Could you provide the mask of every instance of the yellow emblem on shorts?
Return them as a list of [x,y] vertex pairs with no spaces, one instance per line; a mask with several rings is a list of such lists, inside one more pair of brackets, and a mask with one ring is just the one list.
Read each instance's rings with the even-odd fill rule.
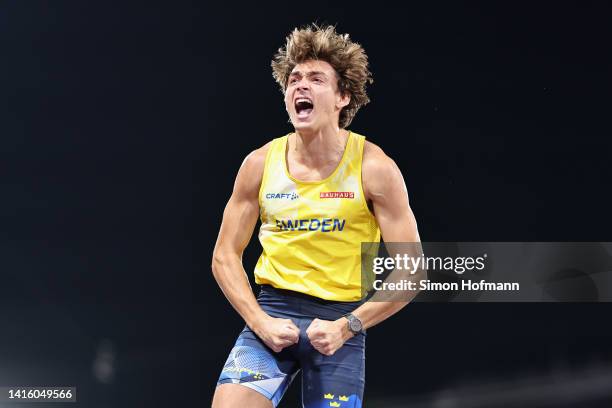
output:
[[328,404],[332,407],[340,407],[340,403],[333,401]]
[[324,394],[324,398],[327,399],[333,399],[334,397],[334,395],[330,393],[326,393],[328,394]]
[[340,395],[338,399],[341,401],[347,401],[350,399],[346,396],[344,395]]

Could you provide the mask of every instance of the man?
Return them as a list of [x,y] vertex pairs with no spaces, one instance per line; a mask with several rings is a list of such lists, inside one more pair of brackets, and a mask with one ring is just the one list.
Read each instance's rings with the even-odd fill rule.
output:
[[[362,302],[360,242],[378,242],[381,235],[388,242],[418,242],[419,238],[402,175],[396,165],[381,149],[347,128],[359,108],[369,102],[364,86],[372,81],[365,51],[347,35],[338,35],[333,28],[314,25],[291,33],[273,61],[273,75],[283,91],[286,108],[295,131],[287,136],[275,139],[247,156],[238,173],[232,195],[225,210],[213,257],[213,273],[224,294],[246,323],[221,373],[213,400],[213,408],[276,406],[297,372],[302,371],[302,399],[304,407],[361,407],[365,380],[365,330],[384,320],[402,308],[407,302]],[[255,268],[256,283],[262,285],[258,299],[253,295],[241,261],[243,252],[251,237],[259,215],[262,221],[259,237],[263,252]]]

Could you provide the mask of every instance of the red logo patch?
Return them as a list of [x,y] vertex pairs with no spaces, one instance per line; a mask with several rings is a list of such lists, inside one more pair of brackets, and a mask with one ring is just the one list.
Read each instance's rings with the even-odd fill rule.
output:
[[354,192],[339,192],[335,191],[337,192],[320,192],[320,198],[341,198],[354,199]]

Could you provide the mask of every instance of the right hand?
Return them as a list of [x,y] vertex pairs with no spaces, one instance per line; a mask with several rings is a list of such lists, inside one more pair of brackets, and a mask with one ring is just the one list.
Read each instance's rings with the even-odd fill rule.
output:
[[290,319],[278,318],[267,316],[255,323],[251,328],[268,347],[277,353],[287,347],[297,343],[299,340],[300,329]]

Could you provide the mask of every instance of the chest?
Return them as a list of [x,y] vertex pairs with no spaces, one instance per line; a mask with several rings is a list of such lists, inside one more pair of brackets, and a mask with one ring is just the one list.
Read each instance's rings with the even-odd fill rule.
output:
[[338,166],[342,158],[342,154],[333,155],[329,158],[327,160],[316,163],[306,163],[299,157],[289,152],[287,155],[287,169],[289,173],[293,178],[307,182],[324,180],[332,175]]

